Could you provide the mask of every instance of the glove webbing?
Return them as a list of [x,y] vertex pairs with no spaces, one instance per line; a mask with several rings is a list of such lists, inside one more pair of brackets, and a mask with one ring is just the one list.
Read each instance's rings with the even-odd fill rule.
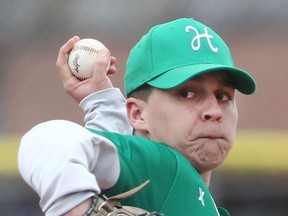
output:
[[93,203],[91,207],[84,215],[85,216],[163,216],[165,215],[153,212],[149,212],[140,208],[136,207],[128,206],[122,206],[119,201],[133,195],[143,189],[149,182],[149,179],[142,184],[141,185],[126,192],[109,198],[103,195],[101,196],[102,197],[98,196],[93,197]]

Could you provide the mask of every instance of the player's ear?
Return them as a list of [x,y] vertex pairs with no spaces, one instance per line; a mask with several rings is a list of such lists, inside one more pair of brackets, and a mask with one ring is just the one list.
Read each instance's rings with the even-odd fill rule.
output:
[[130,123],[134,130],[139,131],[145,131],[147,130],[146,126],[145,115],[145,104],[147,104],[143,101],[135,98],[128,98],[126,102],[126,106],[128,119],[129,123]]

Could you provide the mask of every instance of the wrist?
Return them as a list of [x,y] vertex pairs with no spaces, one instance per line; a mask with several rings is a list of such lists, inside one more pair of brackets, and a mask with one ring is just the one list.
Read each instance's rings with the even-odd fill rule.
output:
[[86,214],[92,206],[93,204],[93,199],[95,198],[90,198],[81,203],[77,206],[72,209],[68,212],[63,215],[66,216],[78,216],[83,215],[87,216],[90,214],[86,215]]

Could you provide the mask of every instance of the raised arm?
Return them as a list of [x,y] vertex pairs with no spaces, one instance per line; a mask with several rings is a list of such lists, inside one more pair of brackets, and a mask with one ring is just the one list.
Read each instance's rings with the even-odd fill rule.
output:
[[[56,64],[58,72],[63,84],[64,89],[80,106],[84,110],[85,116],[84,118],[85,126],[91,128],[104,131],[111,131],[126,134],[132,134],[132,129],[128,122],[126,112],[126,101],[120,90],[118,88],[114,88],[109,76],[114,74],[118,71],[115,66],[116,58],[110,55],[110,51],[105,48],[100,51],[94,66],[93,77],[82,81],[77,79],[71,72],[67,63],[68,55],[74,44],[81,39],[77,36],[70,39],[60,48]],[[106,69],[110,61],[110,67],[108,71]]]

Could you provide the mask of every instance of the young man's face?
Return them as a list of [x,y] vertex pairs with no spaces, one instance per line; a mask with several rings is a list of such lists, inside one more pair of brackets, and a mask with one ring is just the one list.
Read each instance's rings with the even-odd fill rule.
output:
[[226,157],[234,143],[235,134],[238,120],[238,116],[236,104],[234,96],[235,92],[235,88],[230,84],[228,75],[223,71],[209,73],[203,74],[175,88],[168,90],[154,89],[147,103],[145,103],[142,114],[145,121],[146,132],[152,140],[164,142],[178,151],[187,158],[200,173],[216,168]]

